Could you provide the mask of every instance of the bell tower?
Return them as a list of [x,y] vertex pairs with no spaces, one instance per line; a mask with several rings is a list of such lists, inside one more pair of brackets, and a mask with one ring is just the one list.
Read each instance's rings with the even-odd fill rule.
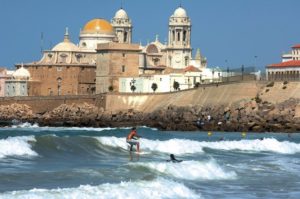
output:
[[132,25],[131,21],[128,16],[126,12],[123,8],[120,8],[116,13],[114,17],[111,21],[111,23],[114,28],[117,38],[118,43],[131,43],[132,39]]
[[173,14],[170,18],[169,20],[169,24],[168,43],[166,51],[167,51],[167,66],[170,67],[179,69],[184,68],[189,65],[189,62],[191,58],[191,54],[192,50],[191,45],[191,21],[189,17],[187,15],[186,11],[180,6],[175,10]]

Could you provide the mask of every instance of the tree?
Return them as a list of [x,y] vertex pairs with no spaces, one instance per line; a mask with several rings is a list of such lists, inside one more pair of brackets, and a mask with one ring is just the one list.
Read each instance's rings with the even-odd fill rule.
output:
[[200,82],[196,82],[194,86],[194,88],[198,88],[200,86]]
[[113,87],[111,84],[108,88],[109,91],[112,92],[114,88]]
[[130,82],[130,88],[133,93],[136,89],[135,82],[137,81],[134,79],[133,78]]
[[154,93],[156,91],[158,87],[156,83],[152,83],[152,86],[151,87]]
[[132,84],[130,88],[133,93],[136,89],[135,85]]
[[178,82],[176,81],[174,81],[173,86],[174,90],[176,90],[176,91],[180,89],[179,86],[180,86]]

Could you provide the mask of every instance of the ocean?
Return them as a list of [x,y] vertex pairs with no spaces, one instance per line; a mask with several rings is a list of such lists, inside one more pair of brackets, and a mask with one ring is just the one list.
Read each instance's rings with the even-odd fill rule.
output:
[[[233,199],[238,198],[248,199],[257,198],[300,198],[300,134],[262,133],[242,133],[204,132],[160,131],[156,129],[144,127],[138,127],[137,131],[141,136],[141,153],[129,152],[125,139],[131,128],[91,128],[59,127],[40,127],[36,124],[26,123],[0,129],[0,199],[13,198],[45,198],[49,199],[66,198],[109,198],[132,199],[186,198],[191,199],[206,198],[210,199],[223,198]],[[171,153],[183,162],[178,163],[167,162]]]

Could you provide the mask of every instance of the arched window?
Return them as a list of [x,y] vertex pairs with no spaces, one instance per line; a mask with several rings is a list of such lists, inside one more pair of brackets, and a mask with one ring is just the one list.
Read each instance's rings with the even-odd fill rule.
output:
[[61,89],[62,85],[62,78],[58,77],[60,78],[57,78],[57,83],[58,95],[61,95],[61,91],[62,87]]
[[184,30],[183,33],[183,41],[186,41],[186,30]]
[[173,29],[172,34],[172,41],[176,40],[175,39],[175,31]]
[[177,38],[178,40],[176,41],[180,41],[180,31],[178,31],[177,34]]
[[123,40],[125,44],[127,42],[127,38],[128,34],[126,30],[124,33],[124,37]]
[[157,45],[151,44],[147,47],[146,52],[149,53],[158,53],[159,52],[157,47],[155,46]]

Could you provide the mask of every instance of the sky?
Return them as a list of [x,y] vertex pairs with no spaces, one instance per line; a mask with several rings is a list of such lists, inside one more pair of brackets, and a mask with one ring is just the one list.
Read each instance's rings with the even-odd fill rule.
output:
[[[186,11],[192,22],[192,40],[193,54],[199,47],[203,56],[207,57],[209,67],[227,67],[234,68],[243,66],[255,66],[263,71],[266,65],[280,62],[282,53],[290,51],[292,45],[300,44],[300,35],[299,16],[300,0],[0,0],[0,67],[7,67],[14,70],[14,64],[23,62],[25,63],[41,60],[41,49],[50,49],[63,40],[65,28],[68,27],[71,40],[76,44],[78,43],[80,29],[90,20],[96,18],[103,18],[110,21],[121,6],[125,9],[133,24],[133,42],[146,45],[148,41],[154,41],[156,33],[163,44],[167,39],[169,18],[180,4]],[[43,33],[43,42],[40,40]]]

